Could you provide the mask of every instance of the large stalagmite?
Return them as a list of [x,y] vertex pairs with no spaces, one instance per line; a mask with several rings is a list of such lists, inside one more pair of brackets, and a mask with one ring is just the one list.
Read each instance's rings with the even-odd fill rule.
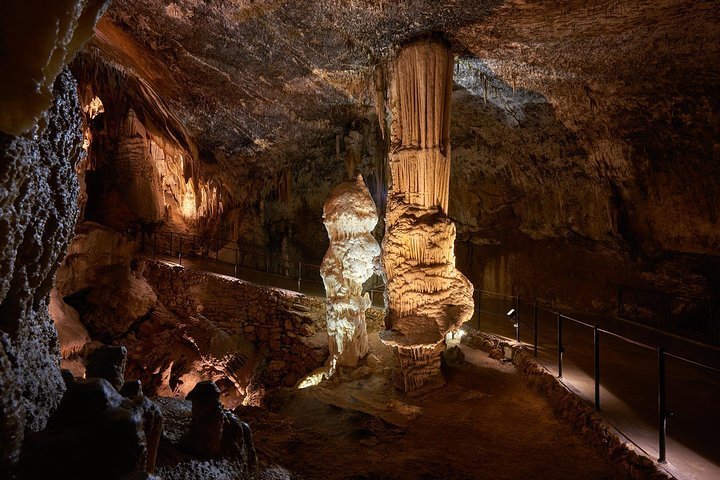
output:
[[385,273],[388,310],[385,330],[380,334],[384,342],[396,348],[395,384],[398,389],[405,391],[417,390],[438,374],[445,335],[457,329],[473,315],[472,285],[455,267],[454,243],[455,227],[447,215],[450,172],[450,146],[449,137],[453,58],[445,43],[434,40],[424,40],[404,47],[390,68],[391,145],[389,159],[393,185],[389,188],[382,261]]
[[330,245],[322,262],[321,271],[326,291],[327,301],[327,324],[329,339],[330,358],[336,360],[338,366],[355,366],[368,352],[368,345],[365,312],[372,302],[367,293],[362,293],[363,283],[371,277],[380,254],[380,248],[371,234],[378,221],[375,204],[360,174],[356,180],[343,182],[334,189],[324,206],[323,218],[330,240]]

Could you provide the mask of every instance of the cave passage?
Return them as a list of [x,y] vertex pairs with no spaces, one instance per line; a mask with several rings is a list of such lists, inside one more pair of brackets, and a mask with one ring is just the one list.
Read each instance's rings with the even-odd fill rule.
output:
[[7,0],[0,8],[0,403],[0,479],[27,480],[54,478],[129,480],[412,479],[720,479],[720,160],[720,9],[707,1],[633,0],[618,2],[511,0],[198,1],[194,0]]

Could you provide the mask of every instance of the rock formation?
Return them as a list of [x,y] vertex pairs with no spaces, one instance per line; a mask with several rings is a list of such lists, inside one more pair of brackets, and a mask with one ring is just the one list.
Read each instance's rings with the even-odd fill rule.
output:
[[28,438],[24,447],[21,463],[24,478],[114,478],[135,472],[152,472],[163,426],[163,418],[159,408],[145,397],[123,398],[104,378],[76,379],[67,376],[67,390],[58,409],[50,418],[47,429]]
[[380,334],[384,342],[396,348],[397,367],[395,371],[396,388],[405,391],[417,390],[439,373],[445,334],[457,329],[473,315],[473,286],[455,267],[454,243],[456,228],[447,215],[450,172],[450,105],[452,86],[453,57],[445,43],[434,40],[424,40],[404,47],[390,68],[390,105],[392,116],[389,160],[392,178],[386,216],[386,232],[383,242],[383,265],[386,278],[387,307],[386,330]]
[[82,153],[80,121],[75,80],[64,70],[55,83],[55,104],[43,117],[44,129],[37,128],[33,135],[13,137],[0,133],[0,254],[0,329],[8,335],[7,355],[23,395],[24,409],[15,410],[12,415],[27,416],[26,428],[34,430],[42,429],[51,410],[57,406],[64,388],[60,373],[57,334],[48,315],[47,306],[58,261],[64,254],[71,237],[77,214],[76,200],[78,189],[74,168]]
[[320,272],[324,282],[327,300],[327,324],[329,343],[330,358],[337,361],[337,365],[353,367],[368,353],[368,345],[365,312],[371,303],[368,293],[363,294],[363,283],[371,277],[375,269],[381,249],[371,234],[378,221],[375,204],[360,174],[355,180],[343,182],[334,189],[324,206],[323,220],[330,239],[330,245],[323,260]]
[[127,349],[123,346],[105,346],[94,349],[87,357],[87,368],[86,373],[89,378],[95,377],[107,380],[117,391],[121,390],[125,383],[125,370],[127,359]]
[[0,131],[15,135],[27,132],[40,121],[43,114],[53,103],[53,83],[61,71],[93,33],[93,27],[109,2],[105,0],[60,0],[52,2],[14,1],[3,2],[3,14],[0,18],[0,63],[7,74],[0,81]]
[[257,473],[257,460],[251,433],[248,425],[240,421],[234,413],[224,409],[220,399],[220,391],[213,381],[202,381],[197,383],[193,389],[187,397],[192,403],[192,417],[189,429],[182,438],[181,443],[187,451],[203,458],[210,458],[225,457],[242,460],[249,473]]

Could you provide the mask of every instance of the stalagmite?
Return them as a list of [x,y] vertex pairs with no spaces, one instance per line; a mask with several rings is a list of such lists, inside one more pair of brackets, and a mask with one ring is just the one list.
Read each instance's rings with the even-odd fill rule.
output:
[[389,69],[391,121],[389,158],[392,184],[389,190],[382,261],[386,278],[386,292],[388,307],[385,331],[381,332],[382,341],[396,348],[395,385],[402,391],[417,390],[439,374],[440,360],[446,334],[459,328],[473,313],[473,286],[456,268],[454,250],[455,226],[447,216],[450,172],[450,149],[449,134],[452,85],[453,57],[445,44],[434,40],[425,40],[404,47]]
[[363,283],[371,277],[380,255],[380,248],[371,234],[378,221],[375,204],[360,174],[355,180],[342,183],[335,188],[324,206],[323,218],[330,240],[330,246],[322,262],[321,271],[326,291],[327,301],[327,323],[329,342],[330,358],[336,360],[338,366],[355,366],[368,352],[368,344],[365,317],[365,312],[372,302],[367,293],[362,293]]

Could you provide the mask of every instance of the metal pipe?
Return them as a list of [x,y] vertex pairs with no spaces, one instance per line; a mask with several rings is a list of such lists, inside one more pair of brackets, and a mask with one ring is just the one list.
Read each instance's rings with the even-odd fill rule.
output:
[[559,311],[557,314],[557,338],[558,348],[557,352],[558,360],[558,377],[561,378],[563,377],[563,354],[564,350],[562,342],[562,327],[563,323],[562,320],[562,316]]
[[659,454],[658,463],[666,463],[666,436],[667,420],[666,397],[666,383],[665,360],[665,353],[663,347],[658,347],[658,414],[659,444]]
[[537,302],[535,302],[533,307],[534,325],[534,355],[537,359],[538,353],[538,315]]
[[179,260],[179,264],[182,265],[182,242],[183,238],[181,234],[180,236],[179,241],[179,251],[178,256]]
[[595,410],[600,410],[600,351],[600,339],[599,330],[596,324],[593,331],[594,345],[594,368],[595,398],[594,400],[595,404]]
[[481,306],[482,291],[478,289],[477,302],[477,328],[479,332],[480,330],[480,319],[481,313],[480,315],[481,309],[482,304]]
[[519,294],[516,298],[515,322],[516,334],[516,340],[519,344],[520,340],[520,298]]
[[301,286],[302,265],[302,261],[299,261],[298,264],[298,271],[297,288],[297,292],[300,292]]

